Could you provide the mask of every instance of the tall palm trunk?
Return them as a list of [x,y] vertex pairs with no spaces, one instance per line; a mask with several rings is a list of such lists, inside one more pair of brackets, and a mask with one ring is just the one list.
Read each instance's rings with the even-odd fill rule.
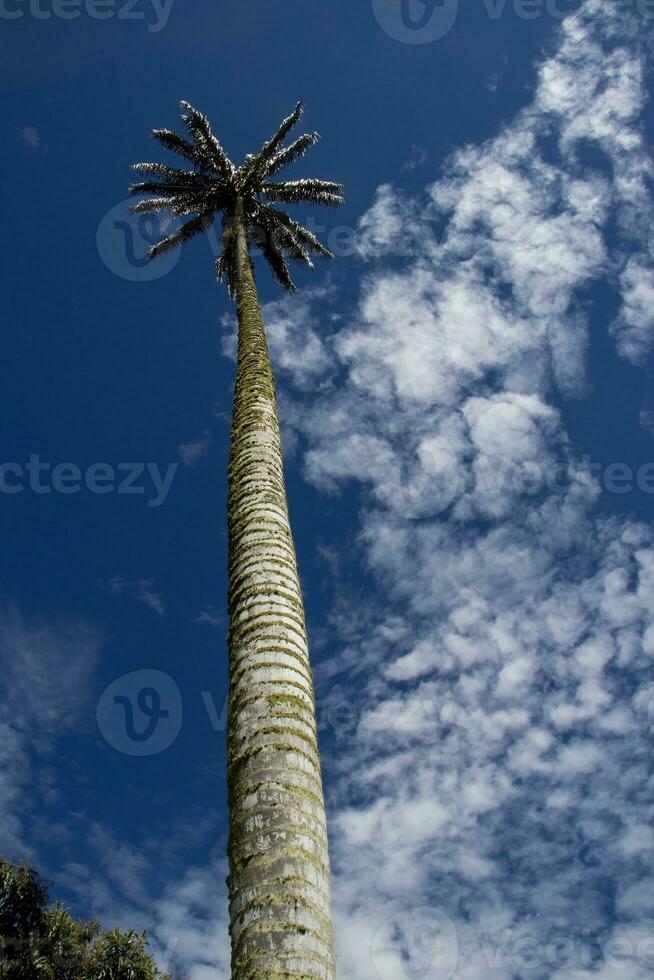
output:
[[329,902],[329,871],[325,813],[316,733],[315,708],[302,598],[286,499],[275,386],[243,221],[243,203],[238,199],[235,219],[237,312],[239,328],[238,357],[229,470],[229,543],[230,679],[228,745],[230,825],[229,860],[230,923],[233,980],[263,980],[267,978],[335,978]]

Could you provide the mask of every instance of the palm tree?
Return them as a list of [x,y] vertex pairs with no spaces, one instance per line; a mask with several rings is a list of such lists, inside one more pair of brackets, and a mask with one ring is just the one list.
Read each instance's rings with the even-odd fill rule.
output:
[[134,205],[137,213],[162,211],[187,220],[150,250],[152,259],[210,228],[218,215],[222,215],[222,251],[216,262],[217,279],[226,281],[229,296],[236,299],[239,336],[229,467],[229,654],[228,789],[230,813],[229,862],[230,925],[233,980],[335,977],[329,898],[329,868],[326,823],[316,731],[315,707],[302,596],[287,506],[275,385],[250,253],[252,244],[260,250],[282,287],[294,290],[286,259],[311,265],[311,256],[332,257],[316,237],[275,204],[341,204],[341,184],[314,179],[275,181],[280,170],[304,155],[319,136],[307,133],[288,145],[287,138],[303,112],[300,102],[271,139],[236,169],[214,135],[206,117],[186,102],[180,103],[189,140],[166,129],[152,132],[164,147],[181,155],[191,166],[183,170],[152,162],[134,167],[149,178],[131,187],[131,193],[156,195]]

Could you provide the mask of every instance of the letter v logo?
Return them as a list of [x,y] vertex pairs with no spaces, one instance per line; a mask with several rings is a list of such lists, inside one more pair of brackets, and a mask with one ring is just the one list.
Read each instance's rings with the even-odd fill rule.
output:
[[458,13],[458,0],[372,0],[375,16],[382,29],[392,38],[403,43],[414,44],[430,43],[441,38],[447,34],[455,23]]
[[[405,26],[412,30],[421,30],[427,26],[434,14],[435,6],[434,0],[401,0],[401,11],[402,21]],[[412,6],[416,6],[416,3],[423,7],[422,15],[420,13],[416,21],[413,17]]]

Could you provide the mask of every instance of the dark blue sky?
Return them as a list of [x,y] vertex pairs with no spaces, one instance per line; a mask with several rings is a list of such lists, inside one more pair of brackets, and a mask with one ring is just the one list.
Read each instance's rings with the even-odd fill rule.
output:
[[[369,0],[317,0],[175,1],[163,26],[149,0],[136,0],[129,20],[119,0],[106,20],[94,19],[82,2],[78,19],[62,20],[48,6],[6,1],[2,17],[4,326],[0,342],[2,461],[23,466],[34,454],[52,467],[68,461],[86,472],[93,464],[149,463],[161,473],[178,463],[170,489],[159,507],[148,470],[134,481],[145,493],[34,493],[0,494],[0,593],[7,616],[21,615],[27,635],[87,627],[99,642],[88,683],[72,707],[74,723],[57,722],[24,741],[35,774],[17,805],[23,829],[19,837],[79,915],[91,911],[92,901],[68,866],[72,862],[108,874],[98,862],[100,826],[133,852],[160,856],[142,869],[143,886],[150,896],[224,848],[226,831],[224,738],[213,730],[201,692],[210,692],[220,714],[225,697],[226,469],[234,365],[221,348],[232,306],[214,278],[212,253],[206,241],[194,240],[167,274],[148,282],[125,250],[125,234],[102,219],[126,199],[132,161],[162,158],[148,134],[152,127],[179,128],[178,101],[185,98],[207,114],[233,160],[258,147],[300,97],[306,103],[305,129],[319,129],[323,138],[298,173],[342,180],[347,204],[339,211],[314,214],[328,231],[338,225],[354,228],[381,184],[391,183],[426,207],[425,186],[438,178],[451,152],[495,137],[534,96],[537,60],[554,45],[559,21],[548,15],[522,19],[509,4],[496,20],[479,0],[461,0],[456,23],[442,39],[420,45],[401,43],[381,28]],[[336,630],[345,593],[362,606],[383,600],[358,541],[359,513],[368,492],[353,480],[335,497],[303,479],[301,464],[310,436],[303,433],[288,466],[288,486],[320,690],[328,694],[331,662],[349,642]],[[618,357],[607,327],[620,305],[609,270],[605,276],[579,286],[574,303],[590,322],[586,380],[573,396],[551,393],[577,455],[641,466],[652,457],[652,436],[637,420],[651,389],[651,362],[636,366]],[[96,724],[96,702],[109,682],[142,668],[167,672],[182,691],[183,725],[173,747],[147,758],[130,757],[105,742]],[[328,308],[351,324],[365,268],[359,256],[337,258],[327,275],[338,297]],[[601,495],[597,513],[654,518],[651,495]],[[263,302],[278,295],[261,261],[256,268]],[[200,442],[203,447],[192,467],[180,461],[179,447]],[[297,274],[300,289],[324,284],[327,271]],[[612,169],[599,153],[587,166],[602,174]],[[606,245],[620,249],[618,230],[607,223]],[[335,791],[336,768],[326,767],[327,795]],[[556,141],[543,157],[561,163]],[[336,586],[331,562],[335,552],[341,564]],[[314,395],[294,392],[295,408]],[[96,903],[109,916],[110,899]]]

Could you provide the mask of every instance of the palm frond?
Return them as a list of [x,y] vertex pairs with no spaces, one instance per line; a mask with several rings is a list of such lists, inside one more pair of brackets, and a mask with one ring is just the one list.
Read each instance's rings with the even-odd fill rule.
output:
[[307,203],[330,206],[343,204],[342,185],[338,183],[316,179],[303,179],[276,183],[265,183],[261,184],[261,190],[269,200],[292,204]]
[[271,209],[263,206],[256,209],[253,213],[252,222],[249,226],[249,242],[261,248],[261,241],[268,241],[279,250],[287,254],[290,259],[313,266],[309,252],[289,227],[281,223]]
[[295,286],[291,278],[289,269],[281,251],[276,245],[269,240],[264,240],[259,246],[260,250],[267,261],[275,278],[281,286],[291,292],[295,292]]
[[278,130],[271,139],[265,142],[257,154],[250,156],[245,165],[240,169],[240,182],[243,190],[248,190],[255,186],[262,180],[269,162],[275,155],[290,132],[300,119],[303,112],[303,104],[300,100],[296,105],[291,115],[284,119]]
[[172,197],[145,199],[130,207],[130,213],[143,214],[165,211],[174,216],[183,216],[193,214],[203,213],[207,214],[211,212],[202,207],[194,196],[178,196]]
[[161,211],[170,211],[173,204],[174,199],[169,197],[160,197],[141,200],[129,208],[130,213],[141,214],[146,214]]
[[256,227],[256,235],[249,235],[249,243],[256,246],[263,252],[263,244],[268,243],[292,260],[313,267],[313,263],[310,255],[306,248],[302,245],[288,229],[276,222],[265,223],[262,217]]
[[199,187],[206,185],[206,179],[193,170],[187,170],[171,167],[164,164],[154,162],[134,163],[131,168],[132,169],[146,175],[157,177],[170,183],[181,183]]
[[200,165],[201,163],[196,147],[178,134],[166,129],[154,129],[151,135],[160,142],[165,149],[178,154],[195,165]]
[[310,268],[314,268],[313,262],[309,253],[299,241],[288,230],[279,226],[271,230],[272,241],[280,246],[282,251],[286,253],[290,259],[300,263],[308,265]]
[[211,129],[209,121],[205,116],[186,101],[182,101],[179,106],[183,109],[182,118],[188,130],[201,152],[202,156],[212,163],[217,172],[226,180],[231,180],[235,174],[235,169],[225,151]]
[[332,257],[313,233],[273,203],[334,205],[342,203],[342,186],[334,182],[311,179],[277,182],[270,178],[303,156],[318,139],[318,133],[304,134],[285,147],[287,137],[302,115],[302,103],[298,102],[293,112],[282,123],[272,138],[264,143],[258,154],[249,156],[237,171],[212,131],[208,119],[187,102],[181,102],[182,118],[190,138],[186,138],[166,129],[153,130],[153,135],[165,149],[176,153],[193,166],[191,170],[160,163],[140,163],[133,166],[144,178],[130,186],[131,195],[151,195],[136,202],[130,210],[135,214],[148,215],[160,212],[185,219],[185,223],[150,248],[149,257],[154,258],[175,248],[209,227],[218,213],[223,215],[223,249],[215,264],[218,280],[226,280],[229,296],[234,297],[237,284],[237,254],[234,234],[229,232],[235,213],[242,213],[249,246],[258,248],[270,266],[272,273],[284,288],[294,290],[286,260],[312,265],[312,256]]
[[207,214],[202,214],[188,221],[179,227],[174,233],[152,246],[149,250],[148,257],[152,259],[169,251],[181,244],[189,240],[197,234],[206,230],[211,219],[211,215]]
[[149,181],[142,181],[129,186],[129,191],[132,196],[138,194],[158,194],[170,197],[182,195],[191,191],[195,192],[195,188],[193,188],[188,185],[168,184],[163,182]]
[[216,275],[219,283],[226,282],[227,289],[230,299],[234,299],[236,292],[236,253],[233,237],[223,238],[223,250],[216,261]]
[[270,177],[277,173],[305,155],[308,150],[319,140],[319,133],[312,133],[310,134],[305,134],[297,139],[294,143],[276,153],[269,162],[265,169],[264,177]]
[[261,208],[269,213],[273,220],[283,225],[292,232],[298,242],[302,244],[308,251],[327,259],[333,258],[333,254],[324,246],[314,234],[303,226],[284,211],[274,208],[269,205],[265,205]]

